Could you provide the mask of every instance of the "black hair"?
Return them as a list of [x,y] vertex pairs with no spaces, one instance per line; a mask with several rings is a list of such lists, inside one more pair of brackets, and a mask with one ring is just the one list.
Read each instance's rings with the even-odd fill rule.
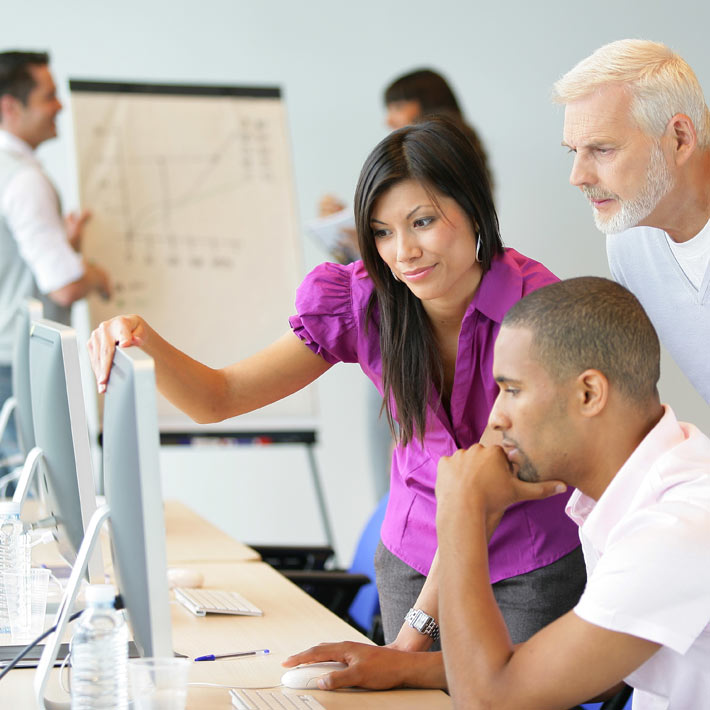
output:
[[432,384],[442,393],[443,369],[433,329],[420,300],[402,283],[396,280],[378,253],[371,225],[372,212],[376,201],[393,186],[405,180],[417,180],[427,191],[436,191],[453,199],[468,216],[480,242],[480,257],[483,273],[489,270],[494,257],[503,251],[498,221],[483,163],[470,142],[455,122],[443,117],[438,117],[394,131],[376,146],[363,165],[355,194],[354,207],[360,252],[365,266],[374,284],[374,292],[368,305],[367,316],[368,327],[375,322],[375,311],[378,311],[384,397],[383,405],[393,432],[395,428],[394,404],[400,439],[406,445],[415,435],[424,438],[427,408]]
[[13,51],[0,52],[0,95],[10,95],[18,99],[25,106],[30,93],[35,86],[35,81],[30,71],[30,66],[44,66],[49,64],[49,54],[45,52]]
[[431,115],[445,115],[460,124],[460,128],[471,142],[482,161],[489,181],[493,187],[493,177],[489,166],[487,154],[482,141],[474,128],[467,123],[454,92],[445,78],[433,69],[424,68],[410,72],[399,77],[389,84],[384,93],[384,101],[385,105],[401,101],[418,101],[421,111],[420,119],[425,119]]
[[385,90],[384,99],[386,105],[399,101],[419,101],[423,116],[432,113],[449,113],[462,118],[462,112],[453,91],[443,76],[430,69],[419,69],[396,78]]

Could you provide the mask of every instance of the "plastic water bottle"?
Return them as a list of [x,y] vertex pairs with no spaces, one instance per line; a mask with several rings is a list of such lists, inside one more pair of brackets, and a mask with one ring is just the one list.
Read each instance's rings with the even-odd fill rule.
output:
[[[30,578],[30,537],[24,530],[20,517],[20,504],[9,501],[0,503],[0,635],[10,635],[10,623],[9,608],[19,609],[19,596],[28,593]],[[17,572],[20,576],[11,584],[6,584],[3,576],[4,572]],[[18,584],[18,579],[25,581]]]
[[128,708],[127,669],[128,643],[128,630],[122,613],[114,608],[115,591],[111,585],[89,585],[85,594],[88,607],[78,620],[78,626],[72,638],[71,649],[72,674],[71,679],[71,710],[101,710],[109,708],[119,710]]

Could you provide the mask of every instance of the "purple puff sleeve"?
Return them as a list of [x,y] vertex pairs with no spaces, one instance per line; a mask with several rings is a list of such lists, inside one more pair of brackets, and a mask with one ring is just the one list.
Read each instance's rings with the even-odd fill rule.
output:
[[358,362],[358,337],[359,329],[353,306],[353,279],[357,277],[356,273],[363,268],[360,261],[347,265],[324,263],[318,266],[309,273],[297,290],[296,297],[296,314],[289,319],[292,330],[310,349],[331,364],[339,362]]

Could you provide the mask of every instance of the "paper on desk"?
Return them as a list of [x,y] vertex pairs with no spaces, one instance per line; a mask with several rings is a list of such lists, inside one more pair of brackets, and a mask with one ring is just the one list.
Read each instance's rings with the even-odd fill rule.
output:
[[328,216],[317,218],[308,222],[306,226],[311,236],[317,241],[330,253],[343,249],[344,236],[342,230],[347,229],[355,230],[354,214],[351,208],[347,207]]

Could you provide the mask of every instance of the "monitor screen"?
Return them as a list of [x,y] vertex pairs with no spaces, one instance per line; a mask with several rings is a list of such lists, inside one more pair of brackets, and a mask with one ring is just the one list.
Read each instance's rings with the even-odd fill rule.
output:
[[172,656],[172,643],[164,517],[159,462],[159,433],[157,415],[157,400],[153,360],[137,348],[116,349],[104,402],[103,440],[104,458],[104,485],[106,500],[109,507],[113,565],[117,585],[127,612],[137,647],[143,656]]
[[34,429],[32,411],[29,357],[30,326],[32,321],[37,321],[43,317],[42,302],[34,299],[28,299],[18,308],[15,326],[15,338],[12,363],[12,380],[13,394],[16,400],[15,419],[20,450],[25,457],[35,445]]
[[[60,553],[69,564],[73,564],[84,536],[85,529],[96,508],[96,501],[89,442],[81,380],[76,332],[70,327],[47,320],[32,321],[29,344],[32,411],[36,444],[42,450],[44,462],[38,467],[40,495],[43,501],[46,514],[54,518],[54,530]],[[100,546],[96,545],[89,562],[88,575],[91,583],[104,583],[104,574]]]

